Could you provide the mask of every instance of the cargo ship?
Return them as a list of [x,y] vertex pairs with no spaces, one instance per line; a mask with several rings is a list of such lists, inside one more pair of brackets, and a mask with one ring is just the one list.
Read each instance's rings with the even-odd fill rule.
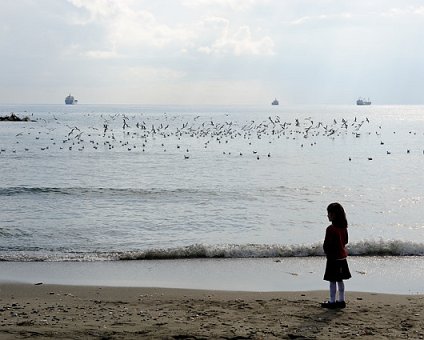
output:
[[369,100],[370,99],[366,100],[362,98],[359,98],[356,102],[357,105],[371,105],[371,101]]
[[73,105],[78,103],[78,99],[77,101],[70,93],[65,99],[65,104],[69,105]]

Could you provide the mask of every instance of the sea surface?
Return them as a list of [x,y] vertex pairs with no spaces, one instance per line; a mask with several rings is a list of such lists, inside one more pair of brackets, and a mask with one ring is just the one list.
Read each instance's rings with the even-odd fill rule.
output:
[[322,243],[328,222],[326,208],[330,202],[340,202],[345,208],[349,224],[349,253],[358,256],[424,256],[424,106],[181,106],[79,105],[0,105],[0,116],[15,114],[29,117],[32,122],[0,122],[0,261],[105,261],[192,258],[269,258],[323,255]]

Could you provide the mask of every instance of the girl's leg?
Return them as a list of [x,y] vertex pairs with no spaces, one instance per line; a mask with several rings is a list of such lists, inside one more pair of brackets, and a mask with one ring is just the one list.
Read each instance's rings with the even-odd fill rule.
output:
[[345,286],[343,281],[339,281],[337,282],[338,290],[338,301],[342,302],[345,301]]
[[334,281],[330,281],[330,301],[328,302],[333,303],[336,301],[336,282]]

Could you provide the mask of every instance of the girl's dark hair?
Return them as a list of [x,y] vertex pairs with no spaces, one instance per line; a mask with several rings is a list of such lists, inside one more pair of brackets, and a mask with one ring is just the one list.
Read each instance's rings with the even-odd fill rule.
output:
[[333,219],[332,223],[337,227],[343,228],[347,228],[348,227],[348,223],[347,221],[345,212],[341,204],[337,203],[330,203],[327,208],[327,212],[332,214],[333,215]]

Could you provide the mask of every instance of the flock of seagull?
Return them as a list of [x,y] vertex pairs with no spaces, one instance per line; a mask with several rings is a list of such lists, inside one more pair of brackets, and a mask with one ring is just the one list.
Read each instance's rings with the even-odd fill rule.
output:
[[[349,121],[343,118],[339,120],[335,119],[327,123],[320,121],[315,121],[310,117],[302,118],[296,118],[292,121],[282,121],[279,116],[269,116],[259,121],[251,120],[243,123],[229,119],[229,115],[219,119],[206,116],[176,116],[169,116],[165,112],[162,116],[151,116],[118,114],[96,117],[97,123],[91,126],[72,126],[52,115],[51,119],[37,118],[35,122],[21,123],[22,129],[16,136],[16,140],[13,146],[7,146],[0,145],[0,154],[32,151],[35,148],[42,151],[55,149],[60,150],[76,150],[81,152],[89,149],[106,151],[111,150],[148,152],[153,146],[161,148],[164,153],[172,149],[182,152],[184,159],[190,159],[190,148],[194,147],[208,149],[212,144],[229,146],[222,153],[227,155],[236,154],[242,156],[246,150],[259,160],[261,156],[270,157],[272,152],[268,151],[260,155],[255,146],[258,142],[273,143],[280,139],[294,140],[299,142],[300,147],[316,145],[318,137],[335,139],[340,136],[350,134],[359,139],[364,134],[381,134],[381,125],[373,132],[363,128],[371,123],[368,118],[360,119],[354,118]],[[237,151],[231,150],[231,143],[234,139],[249,144],[250,148],[244,147]],[[93,122],[92,116],[87,114],[87,121]],[[386,154],[391,154],[391,150],[387,150]],[[380,145],[384,145],[384,141],[380,141]],[[410,153],[410,149],[406,149],[406,153]],[[372,161],[372,156],[367,158]]]

